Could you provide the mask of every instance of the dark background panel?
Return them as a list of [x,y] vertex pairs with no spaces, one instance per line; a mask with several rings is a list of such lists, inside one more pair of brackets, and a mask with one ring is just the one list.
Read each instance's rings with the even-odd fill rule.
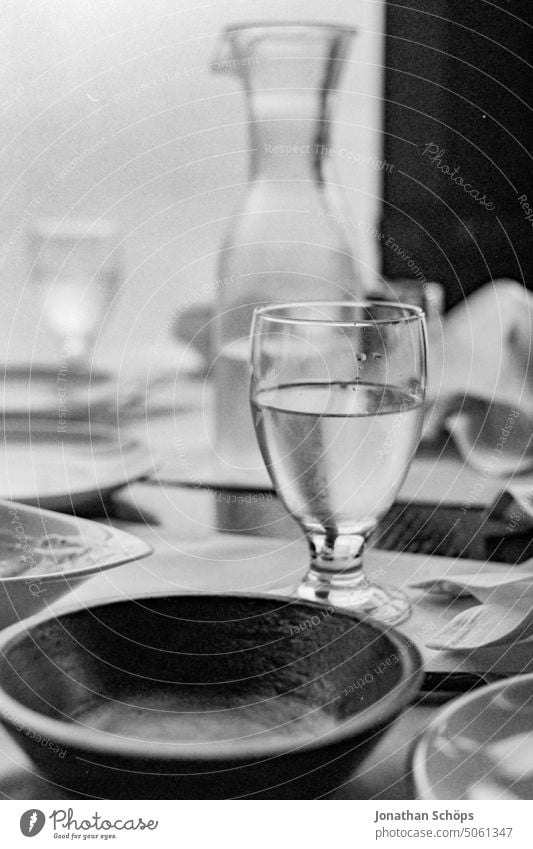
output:
[[[531,156],[531,48],[533,5],[525,0],[494,3],[433,0],[407,0],[387,4],[385,111],[385,158],[396,166],[385,174],[382,230],[416,261],[426,277],[444,283],[448,308],[489,279],[512,277],[532,289],[531,225],[518,199],[524,195],[533,208]],[[383,274],[392,278],[407,277],[405,259],[388,248],[383,240]],[[462,180],[479,195],[471,197],[453,178]]]

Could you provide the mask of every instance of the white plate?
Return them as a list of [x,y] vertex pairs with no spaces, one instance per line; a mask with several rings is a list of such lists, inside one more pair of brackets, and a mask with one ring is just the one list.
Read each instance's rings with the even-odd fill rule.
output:
[[477,690],[458,699],[439,711],[418,741],[413,752],[413,772],[417,798],[427,800],[448,800],[533,799],[533,673],[507,679]]
[[40,611],[84,581],[93,574],[128,562],[146,557],[153,551],[148,544],[132,535],[112,528],[108,525],[64,515],[8,501],[0,501],[0,527],[3,535],[19,543],[24,554],[30,564],[36,540],[51,534],[69,537],[79,537],[79,541],[87,548],[82,565],[66,568],[59,566],[43,574],[32,574],[31,569],[16,576],[0,578],[0,628]]
[[144,444],[134,436],[124,431],[120,434],[116,429],[105,425],[70,421],[64,425],[56,419],[32,416],[25,417],[5,416],[2,425],[0,455],[0,497],[55,510],[69,510],[94,502],[130,481],[138,479],[153,470],[153,462]]

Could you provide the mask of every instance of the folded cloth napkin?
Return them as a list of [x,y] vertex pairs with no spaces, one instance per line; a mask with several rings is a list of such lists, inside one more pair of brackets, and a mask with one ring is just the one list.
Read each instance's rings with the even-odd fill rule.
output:
[[497,401],[511,408],[522,410],[533,417],[533,358],[531,350],[533,333],[533,295],[515,281],[503,279],[486,284],[449,312],[443,320],[440,339],[435,342],[430,353],[430,394],[442,403],[459,396],[471,395],[489,402]]
[[477,648],[511,643],[521,639],[529,639],[533,633],[533,559],[518,567],[504,565],[480,563],[478,571],[472,571],[472,565],[460,564],[448,570],[444,576],[435,571],[435,564],[424,569],[410,585],[416,588],[425,590],[437,600],[449,605],[451,599],[469,595],[479,603],[459,613],[439,630],[431,635],[426,644],[431,648],[458,651],[472,651]]
[[432,408],[426,428],[426,436],[432,437],[444,428],[449,431],[460,453],[467,462],[487,475],[505,478],[533,470],[533,358],[532,354],[533,296],[524,287],[510,280],[497,280],[481,288],[449,313],[442,322],[439,338],[434,337],[430,346],[430,381],[428,394]]

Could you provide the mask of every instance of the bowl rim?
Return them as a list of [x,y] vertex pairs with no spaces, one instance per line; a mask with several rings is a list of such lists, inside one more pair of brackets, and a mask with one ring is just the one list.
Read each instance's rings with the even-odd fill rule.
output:
[[[80,530],[87,529],[90,544],[90,531],[95,536],[100,534],[102,542],[106,539],[117,544],[117,550],[115,554],[110,553],[100,561],[80,567],[33,574],[29,571],[25,571],[17,575],[4,577],[0,576],[0,588],[5,586],[7,590],[33,582],[42,583],[62,582],[84,577],[89,575],[144,558],[152,554],[154,550],[152,546],[136,535],[113,527],[108,524],[99,523],[92,520],[83,518],[6,499],[0,499],[0,511],[12,509],[19,513],[52,520],[56,522],[64,521],[72,525],[74,531],[76,525]],[[121,552],[120,544],[130,541],[130,549],[135,545],[138,550],[128,552],[127,548]]]
[[[392,689],[380,699],[326,732],[316,740],[269,742],[253,741],[246,747],[236,747],[231,741],[202,744],[202,748],[186,749],[182,742],[137,741],[106,737],[104,732],[89,728],[82,728],[65,720],[51,718],[23,705],[6,693],[0,680],[0,721],[20,734],[20,727],[33,728],[44,737],[69,750],[148,762],[222,762],[226,761],[243,762],[261,757],[267,760],[274,757],[329,748],[371,730],[377,730],[391,721],[408,705],[418,691],[423,675],[423,664],[420,652],[410,637],[390,626],[384,625],[369,617],[335,607],[335,613],[370,626],[388,639],[394,648],[399,650],[402,676]],[[169,593],[166,589],[158,592],[139,592],[122,599],[100,600],[81,607],[78,602],[63,608],[55,614],[47,610],[21,622],[13,624],[0,633],[0,652],[8,663],[8,650],[31,633],[31,629],[49,620],[110,605],[165,599],[238,600],[277,602],[284,605],[300,605],[310,609],[323,610],[328,607],[317,602],[277,594],[236,592],[220,593]]]
[[452,700],[449,704],[445,705],[436,712],[425,729],[415,739],[412,744],[408,759],[411,767],[411,772],[416,798],[420,800],[438,801],[449,796],[442,797],[434,793],[432,783],[426,769],[430,745],[438,726],[445,722],[459,710],[460,711],[467,705],[477,700],[481,700],[504,688],[520,683],[533,683],[533,672],[517,674],[483,686]]

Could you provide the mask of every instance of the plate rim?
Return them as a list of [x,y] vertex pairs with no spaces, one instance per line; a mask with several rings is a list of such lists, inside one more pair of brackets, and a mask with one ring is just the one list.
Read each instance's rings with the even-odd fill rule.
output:
[[[96,479],[86,485],[78,485],[68,490],[60,489],[51,493],[40,494],[37,489],[26,494],[16,493],[15,498],[0,489],[0,500],[11,501],[43,509],[56,510],[55,505],[59,503],[66,505],[70,509],[79,502],[91,497],[103,496],[132,482],[155,472],[158,464],[157,457],[152,456],[147,444],[133,428],[127,427],[122,430],[125,439],[121,440],[120,431],[105,422],[77,421],[69,422],[64,433],[57,431],[57,421],[47,416],[38,415],[30,416],[12,415],[8,413],[2,417],[3,427],[2,436],[5,447],[10,435],[16,435],[15,424],[24,422],[25,428],[18,431],[29,446],[35,436],[42,435],[52,444],[52,437],[69,435],[90,447],[94,437],[100,437],[111,446],[115,445],[120,453],[122,473],[115,472],[105,480]],[[122,442],[127,448],[122,452],[121,448]]]
[[[5,364],[0,369],[0,388],[3,392],[4,404],[3,415],[16,417],[34,413],[38,416],[46,416],[57,409],[57,394],[50,389],[50,402],[38,402],[32,406],[30,383],[32,379],[39,383],[54,380],[54,386],[61,369],[59,364],[14,362]],[[90,371],[78,373],[71,371],[69,375],[81,378],[85,381],[80,387],[71,387],[73,397],[69,402],[71,406],[70,413],[76,413],[87,409],[89,392],[96,397],[96,403],[104,396],[113,379],[113,372],[108,368],[101,366],[91,366]],[[11,405],[5,403],[9,388],[9,384],[15,382],[28,384],[28,404],[23,406]],[[87,398],[83,397],[83,392],[87,392]]]
[[[11,500],[0,498],[0,509],[15,509],[22,514],[29,513],[41,517],[48,517],[53,520],[63,520],[76,526],[88,527],[92,530],[99,529],[118,542],[129,540],[136,543],[139,547],[139,552],[115,556],[111,555],[100,563],[96,563],[68,570],[42,573],[33,576],[35,581],[58,582],[71,580],[127,563],[142,559],[153,554],[154,550],[150,544],[136,535],[90,519],[59,513],[55,511],[34,506]],[[15,586],[27,582],[32,575],[26,572],[19,575],[0,577],[0,586]]]

